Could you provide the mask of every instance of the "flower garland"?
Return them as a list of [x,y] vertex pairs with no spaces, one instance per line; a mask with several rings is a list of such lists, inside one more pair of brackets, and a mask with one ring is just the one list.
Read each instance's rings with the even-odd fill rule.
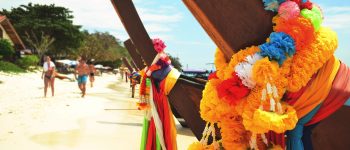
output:
[[171,64],[171,60],[170,59],[164,51],[164,50],[166,47],[165,43],[160,39],[157,38],[152,40],[154,47],[154,48],[157,52],[158,53],[153,61],[151,66],[148,69],[146,73],[147,76],[151,76],[152,72],[159,70],[163,67]]
[[152,42],[154,46],[154,48],[157,52],[158,53],[163,52],[166,47],[165,43],[160,39],[158,38],[156,38],[152,40]]
[[[216,136],[214,124],[210,123],[207,123],[205,128],[202,134],[202,138],[199,142],[195,142],[189,146],[189,149],[204,150],[214,150],[219,149],[221,148],[219,142],[220,144],[220,141],[216,141]],[[213,140],[213,143],[209,145],[207,145],[209,138],[209,136],[212,136]]]
[[140,88],[139,92],[140,98],[138,102],[137,101],[137,106],[139,110],[146,110],[150,108],[149,104],[150,98],[150,90],[151,82],[149,78],[147,78],[146,73],[147,67],[140,71],[141,79]]
[[[248,56],[252,55],[258,52],[259,51],[259,47],[255,46],[251,46],[253,47],[250,47],[240,51],[233,55],[227,67],[226,66],[226,70],[223,70],[225,75],[223,79],[226,79],[231,78],[234,71],[233,68],[240,63],[246,61]],[[220,58],[224,60],[226,59]],[[217,71],[220,72],[220,70]],[[222,79],[221,77],[220,79]]]
[[216,62],[214,63],[217,71],[216,74],[217,77],[223,80],[225,76],[224,72],[219,70],[223,70],[227,67],[228,63],[227,64],[226,59],[222,59],[225,57],[224,54],[219,50],[221,49],[216,49],[215,57],[214,61]]
[[223,118],[227,118],[224,116],[229,116],[231,112],[231,110],[235,108],[234,107],[225,102],[220,100],[217,93],[216,88],[222,81],[219,79],[211,79],[213,80],[209,80],[205,87],[203,91],[203,97],[201,101],[200,110],[201,117],[205,120],[209,122],[218,122]]
[[141,77],[140,90],[140,97],[139,102],[137,102],[138,109],[141,110],[146,110],[150,108],[149,103],[150,99],[151,81],[150,77],[152,73],[153,72],[161,69],[163,67],[162,66],[159,62],[158,64],[159,61],[163,62],[167,65],[171,65],[171,61],[164,51],[164,50],[166,47],[165,43],[160,39],[158,38],[156,38],[152,40],[152,41],[154,48],[158,54],[156,56],[154,60],[154,61],[150,67],[146,67],[142,70],[140,72]]
[[[337,46],[337,38],[335,33],[329,29],[321,27],[323,16],[320,8],[308,0],[263,0],[264,4],[266,10],[278,11],[278,15],[273,18],[274,30],[264,44],[248,47],[239,51],[232,56],[229,62],[226,62],[224,54],[217,48],[215,58],[216,73],[211,74],[203,92],[200,108],[201,117],[206,121],[211,123],[215,123],[221,128],[222,144],[223,148],[248,149],[265,149],[272,146],[272,149],[281,149],[281,146],[270,144],[264,134],[270,131],[281,133],[293,129],[298,121],[297,112],[293,107],[284,102],[282,98],[286,91],[294,92],[300,90],[323,65],[327,60],[331,58]],[[206,145],[208,144],[204,141],[192,144],[189,149],[218,149],[210,145]]]
[[293,57],[293,62],[291,67],[291,71],[288,86],[288,91],[295,92],[302,88],[302,87],[306,85],[311,78],[314,73],[322,67],[324,63],[332,57],[338,45],[337,36],[335,32],[328,28],[321,28],[316,36],[315,42],[310,45],[304,50],[302,50]]
[[237,105],[241,99],[249,94],[250,90],[249,88],[244,85],[243,85],[242,81],[235,72],[234,74],[233,72],[233,77],[223,81],[218,85],[216,89],[218,93],[218,97],[223,100],[227,103],[231,105]]
[[168,102],[167,95],[172,88],[175,84],[177,79],[180,75],[177,70],[172,67],[170,59],[164,51],[165,45],[163,41],[159,39],[154,39],[152,40],[154,48],[158,52],[153,61],[150,66],[146,67],[142,73],[143,77],[140,88],[140,100],[138,104],[140,110],[144,110],[144,116],[143,131],[141,141],[141,149],[177,149],[176,138],[176,129],[172,113]]

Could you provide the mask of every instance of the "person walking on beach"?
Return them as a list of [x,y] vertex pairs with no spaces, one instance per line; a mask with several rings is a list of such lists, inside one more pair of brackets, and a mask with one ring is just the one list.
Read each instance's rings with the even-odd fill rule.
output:
[[93,87],[93,83],[95,80],[94,75],[95,77],[96,69],[93,63],[91,61],[89,64],[90,75],[89,73],[90,86]]
[[123,78],[124,80],[124,70],[121,68],[119,68],[122,80]]
[[52,62],[50,57],[48,56],[46,56],[45,59],[45,61],[43,65],[43,70],[41,78],[44,79],[44,96],[45,98],[47,94],[47,90],[50,85],[51,88],[52,96],[54,96],[54,89],[55,73],[55,64]]
[[[86,93],[86,85],[88,77],[88,76],[90,72],[89,66],[86,64],[86,60],[85,58],[81,58],[79,61],[79,63],[76,68],[74,74],[75,78],[78,82],[78,86],[82,93],[82,97],[84,97]],[[78,73],[78,78],[77,76]]]

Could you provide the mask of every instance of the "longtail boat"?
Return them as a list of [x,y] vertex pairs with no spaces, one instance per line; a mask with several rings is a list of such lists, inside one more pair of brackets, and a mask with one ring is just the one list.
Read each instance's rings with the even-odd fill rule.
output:
[[135,69],[135,71],[139,70],[139,68],[138,68],[132,58],[130,61],[131,66]]
[[124,45],[128,51],[133,61],[138,69],[142,69],[146,66],[145,65],[143,61],[142,57],[137,51],[135,47],[130,39],[129,39],[125,41],[124,40]]
[[[129,39],[125,41],[124,44],[130,55],[132,59],[133,59],[137,66],[141,66],[138,68],[142,68],[140,70],[144,68],[145,68],[144,61],[142,57],[136,49],[131,40]],[[185,127],[187,126],[184,120],[174,107],[173,105],[170,105],[172,111],[174,115],[180,123],[181,125]]]
[[[211,0],[204,1],[194,0],[183,0],[186,5],[219,48],[223,51],[227,60],[231,57],[235,50],[238,50],[247,46],[255,44],[262,44],[272,31],[272,25],[271,20],[274,14],[263,9],[262,2],[257,0],[246,1],[226,0],[217,1]],[[201,92],[204,87],[204,83],[196,80],[186,78],[182,76],[176,84],[169,97],[173,97],[177,101],[169,100],[184,117],[187,122],[191,123],[190,127],[199,140],[204,126],[204,122],[198,114],[201,97]],[[315,149],[346,149],[350,147],[347,141],[350,131],[348,119],[349,118],[350,106],[343,106],[336,112],[320,123],[313,131],[312,137],[313,143]],[[137,37],[138,30],[145,30],[141,22],[131,1],[122,1],[114,0],[112,2],[123,23],[129,34],[134,34],[132,40],[138,41],[139,45],[142,49],[143,43],[148,41],[149,36]],[[181,96],[185,93],[191,93],[190,99],[184,100]],[[152,46],[149,40],[148,47]],[[132,18],[136,18],[136,24]],[[153,60],[149,58],[148,63]],[[192,90],[181,90],[188,88]],[[250,11],[245,11],[248,7]],[[239,20],[239,22],[234,22],[234,20]],[[152,54],[150,58],[154,57]]]
[[[204,82],[189,78],[184,76],[180,76],[174,87],[168,96],[169,98],[169,102],[185,120],[187,125],[193,132],[198,139],[200,139],[202,135],[202,132],[205,126],[205,122],[201,118],[199,112],[199,107],[202,91],[204,88]],[[154,48],[151,40],[141,21],[134,5],[131,0],[112,0],[112,3],[128,34],[131,40],[135,47],[143,58],[147,66],[151,65],[154,58],[157,54]]]
[[[226,59],[229,60],[233,54],[239,50],[252,45],[259,45],[265,43],[265,39],[268,38],[273,26],[271,19],[277,14],[265,10],[261,0],[183,0],[184,3],[203,28],[215,43],[225,55]],[[319,123],[312,131],[312,142],[314,149],[320,150],[337,149],[349,149],[350,145],[348,141],[350,137],[350,121],[346,121],[350,119],[350,106],[344,105],[333,114]]]
[[128,58],[123,57],[122,60],[123,64],[127,67],[130,72],[134,71],[133,70],[133,69],[130,64],[128,60],[126,59]]

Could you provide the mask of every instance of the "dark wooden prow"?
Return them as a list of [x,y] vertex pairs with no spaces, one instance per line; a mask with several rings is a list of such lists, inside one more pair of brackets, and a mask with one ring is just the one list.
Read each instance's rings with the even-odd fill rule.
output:
[[136,49],[138,50],[143,57],[147,65],[150,66],[152,63],[154,58],[157,54],[155,50],[154,49],[153,44],[142,23],[136,10],[136,9],[131,0],[111,0],[113,5],[127,32],[130,38],[134,44]]
[[131,74],[133,71],[133,69],[130,64],[128,60],[126,59],[128,58],[123,57],[122,60],[123,64],[127,67]]
[[134,71],[139,71],[141,69],[138,68],[132,58],[130,61],[131,66],[136,70]]
[[142,69],[146,66],[145,65],[141,56],[137,51],[134,45],[130,39],[129,39],[125,41],[124,44],[129,53],[131,57],[135,63],[137,67],[137,68]]
[[350,130],[350,106],[346,106],[344,105],[338,110],[333,114],[324,120],[319,123],[315,128],[312,133],[312,138],[313,148],[316,150],[328,150],[332,149],[337,150],[345,150],[350,148],[349,136]]
[[[205,126],[205,122],[201,118],[199,112],[199,104],[204,86],[204,84],[198,83],[182,78],[180,78],[175,85],[173,89],[168,96],[169,98],[170,105],[175,107],[179,114],[183,117],[186,122],[187,126],[192,130],[197,138],[200,139],[202,135],[202,132]],[[141,21],[133,4],[131,0],[112,0],[113,5],[130,37],[133,43],[140,54],[144,59],[147,65],[150,66],[156,54],[154,49],[153,44],[148,35]]]
[[[139,63],[136,63],[140,65],[142,64],[142,68],[146,67],[145,66],[143,62],[143,59],[141,55],[139,55],[133,44],[130,39],[129,39],[124,42],[124,43],[125,46],[128,50],[131,56],[134,60],[134,61]],[[182,126],[187,126],[187,124],[185,123],[183,118],[182,117],[177,111],[174,107],[175,106],[171,105],[171,108],[175,117],[176,117]],[[169,95],[169,99],[176,99],[176,97],[172,97],[175,96],[174,94],[171,94],[172,96],[171,98]],[[202,91],[202,90],[199,90],[199,94]],[[206,83],[202,83],[202,86],[203,85]],[[174,91],[179,91],[178,89]],[[203,89],[203,86],[201,88],[202,89]]]
[[186,124],[192,131],[198,140],[200,140],[202,136],[202,133],[205,127],[205,122],[200,116],[200,112],[199,114],[200,108],[200,101],[202,98],[202,91],[204,90],[205,84],[199,82],[195,79],[186,79],[186,77],[181,75],[171,92],[170,92],[168,96],[170,101],[169,102],[184,119],[186,123]]
[[[233,53],[248,46],[257,45],[264,43],[266,39],[272,31],[272,18],[275,14],[264,10],[263,4],[261,0],[182,0],[185,4],[211,38],[222,51],[225,55],[227,60],[231,57]],[[314,149],[328,150],[329,149],[350,149],[350,142],[347,140],[350,139],[350,106],[343,106],[343,107],[326,119],[320,122],[313,131],[312,138]]]
[[272,31],[272,17],[276,14],[264,10],[263,4],[262,0],[190,0],[182,0],[207,33],[225,55],[228,61],[234,53],[243,48],[250,46],[264,43],[266,39]]

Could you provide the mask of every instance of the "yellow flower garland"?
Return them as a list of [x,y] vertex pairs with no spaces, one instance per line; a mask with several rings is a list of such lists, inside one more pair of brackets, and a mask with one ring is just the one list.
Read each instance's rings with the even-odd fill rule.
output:
[[271,62],[266,56],[265,58],[258,61],[256,63],[253,67],[252,71],[253,73],[253,78],[260,86],[265,85],[267,80],[265,77],[270,77],[274,79],[277,77],[278,73],[278,66],[277,62]]
[[[220,79],[225,80],[232,77],[232,73],[234,72],[233,68],[239,63],[243,61],[245,61],[246,57],[255,53],[259,51],[259,48],[256,46],[251,46],[253,47],[249,47],[238,52],[232,56],[230,61],[227,67],[223,70],[225,75],[223,79],[219,77]],[[222,56],[223,58],[225,57],[223,56]],[[223,60],[225,60],[224,58]],[[220,73],[220,70],[219,71]]]
[[211,79],[213,80],[208,81],[203,92],[203,97],[201,101],[200,108],[201,117],[206,121],[209,122],[218,122],[227,116],[229,116],[231,111],[235,108],[221,100],[220,100],[217,94],[216,90],[216,86],[222,82],[220,79]]
[[[286,91],[295,92],[299,90],[308,83],[313,74],[315,74],[333,54],[338,45],[337,37],[336,33],[327,28],[322,27],[315,33],[312,23],[307,19],[300,16],[291,20],[286,21],[277,16],[273,18],[275,32],[284,32],[294,39],[296,48],[296,52],[293,56],[289,57],[280,65],[277,62],[266,57],[256,61],[252,67],[252,78],[257,83],[252,86],[249,95],[241,99],[239,104],[233,106],[222,100],[218,97],[217,86],[225,80],[232,78],[232,73],[235,72],[235,67],[239,64],[246,61],[247,56],[253,55],[261,51],[258,46],[253,46],[240,50],[232,56],[229,62],[227,62],[223,53],[217,48],[214,62],[217,70],[216,74],[218,78],[210,79],[204,89],[200,107],[201,116],[206,122],[216,123],[221,128],[222,144],[224,148],[244,149],[253,148],[257,148],[267,141],[263,134],[271,130],[280,133],[293,129],[298,121],[297,113],[294,108],[280,101]],[[191,145],[188,149],[199,150],[215,149],[212,145],[208,145],[198,142]],[[273,149],[283,149],[278,146],[274,146]],[[270,41],[270,38],[265,41]]]
[[228,118],[224,119],[223,118],[222,122],[218,123],[218,125],[221,129],[222,142],[223,146],[224,147],[228,148],[228,147],[237,149],[238,150],[245,150],[248,148],[249,142],[250,132],[246,130],[245,129],[242,123],[242,117],[238,115]]
[[[255,112],[261,104],[260,100],[262,88],[261,86],[254,88],[248,96],[241,101],[241,103],[234,107],[230,105],[219,99],[216,90],[216,86],[222,82],[222,79],[225,79],[229,78],[233,72],[234,65],[237,65],[240,61],[244,61],[246,57],[255,53],[259,51],[259,47],[254,46],[241,51],[240,51],[233,56],[228,64],[221,61],[225,59],[223,54],[218,48],[216,52],[215,65],[220,68],[217,72],[219,79],[213,79],[209,80],[203,92],[203,96],[200,107],[201,117],[205,120],[209,122],[216,122],[221,129],[222,141],[224,147],[231,147],[233,146],[239,149],[246,149],[249,144],[249,138],[251,134],[249,130],[250,128],[248,124],[254,122],[253,117]],[[287,59],[285,63],[279,68],[276,63],[270,64],[274,73],[279,80],[276,80],[278,91],[284,91],[278,93],[281,98],[284,92],[287,84],[287,76],[291,62],[291,59]],[[280,129],[284,127],[288,127],[288,130],[291,126],[295,125],[297,120],[289,122],[284,121],[290,125],[279,124],[277,129]],[[283,116],[287,116],[286,115],[290,118],[296,118],[296,115],[292,113],[288,114],[280,114]],[[223,77],[219,75],[220,73],[226,75]],[[265,57],[265,59],[261,60],[265,62],[268,61]],[[251,131],[257,130],[253,127]],[[234,119],[232,118],[243,118],[241,119]],[[266,103],[262,105],[270,105]],[[243,119],[246,124],[243,124]],[[281,117],[284,118],[286,121],[285,117]]]
[[214,63],[216,67],[217,73],[218,78],[223,80],[225,75],[223,71],[227,66],[228,64],[226,61],[224,54],[222,53],[220,49],[217,48],[215,54],[215,56]]
[[215,150],[213,145],[205,145],[199,142],[195,142],[191,144],[188,149],[199,150]]
[[[276,132],[277,133],[282,133],[286,131],[286,130],[290,130],[294,128],[298,119],[296,112],[293,108],[294,107],[288,106],[286,104],[286,113],[282,114],[275,113],[261,110],[262,109],[256,109],[253,114],[253,118],[250,119],[252,120],[246,119],[244,119],[244,126],[245,126],[247,130],[251,131],[254,133],[261,134],[266,133],[271,130]],[[255,121],[250,121],[253,120]]]
[[338,46],[337,34],[335,32],[328,28],[321,27],[319,31],[316,36],[316,40],[308,47],[304,50],[297,52],[293,58],[293,62],[291,68],[289,81],[288,86],[288,91],[295,92],[302,88],[302,87],[306,85],[314,73],[315,74],[318,71],[328,59],[332,57],[335,51]]

